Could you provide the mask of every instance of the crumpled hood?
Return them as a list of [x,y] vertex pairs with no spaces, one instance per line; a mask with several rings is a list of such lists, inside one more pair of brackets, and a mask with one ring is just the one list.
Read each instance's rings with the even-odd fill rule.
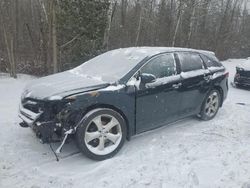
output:
[[66,71],[64,72],[55,74],[37,79],[28,84],[25,88],[22,98],[32,98],[41,100],[48,99],[50,98],[48,97],[52,97],[55,99],[59,96],[63,97],[76,93],[84,92],[88,91],[107,87],[109,84],[105,82],[100,78],[96,77],[95,78],[87,76],[88,75],[78,74],[72,71]]

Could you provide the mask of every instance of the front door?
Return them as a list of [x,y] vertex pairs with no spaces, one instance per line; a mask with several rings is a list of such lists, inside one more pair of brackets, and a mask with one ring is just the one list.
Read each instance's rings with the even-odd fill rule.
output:
[[136,95],[136,132],[139,133],[156,128],[174,120],[178,119],[178,114],[180,109],[181,97],[179,90],[181,87],[181,78],[177,70],[174,56],[171,52],[166,54],[160,55],[152,59],[141,68],[140,74],[150,74],[155,75],[156,79],[153,83],[140,84],[139,88],[137,88]]

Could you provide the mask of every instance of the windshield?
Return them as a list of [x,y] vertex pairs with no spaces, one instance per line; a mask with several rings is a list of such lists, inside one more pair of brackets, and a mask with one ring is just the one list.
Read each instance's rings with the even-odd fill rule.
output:
[[119,49],[110,51],[100,55],[90,60],[75,68],[70,71],[71,73],[86,77],[92,78],[100,80],[107,82],[114,82],[120,79],[124,76],[141,61],[146,57],[147,57],[147,53],[144,51],[140,50],[136,48],[129,48],[125,49]]

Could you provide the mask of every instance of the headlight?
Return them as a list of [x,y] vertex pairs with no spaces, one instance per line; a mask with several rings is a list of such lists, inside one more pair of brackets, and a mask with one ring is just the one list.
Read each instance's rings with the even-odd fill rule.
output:
[[22,100],[29,97],[31,94],[32,93],[28,90],[24,90],[24,91],[21,95],[21,100]]
[[47,99],[51,101],[61,100],[63,98],[61,96],[55,95],[56,96],[52,96]]
[[77,95],[73,95],[69,96],[63,99],[63,101],[67,102],[65,103],[71,104],[71,102],[75,101],[77,97],[75,96]]
[[65,98],[67,100],[75,100],[76,99],[76,95],[72,95]]

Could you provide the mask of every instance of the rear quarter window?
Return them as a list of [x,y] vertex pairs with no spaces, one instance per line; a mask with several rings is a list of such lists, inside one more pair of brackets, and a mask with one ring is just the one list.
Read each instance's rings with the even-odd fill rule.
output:
[[198,70],[204,69],[204,65],[202,60],[200,56],[198,55],[200,54],[185,52],[181,52],[183,53],[178,53],[179,61],[180,59],[181,68],[182,72],[186,72]]
[[222,67],[223,65],[218,61],[220,60],[216,60],[217,58],[216,57],[212,58],[210,58],[205,55],[201,54],[201,56],[204,62],[208,68],[211,67]]

